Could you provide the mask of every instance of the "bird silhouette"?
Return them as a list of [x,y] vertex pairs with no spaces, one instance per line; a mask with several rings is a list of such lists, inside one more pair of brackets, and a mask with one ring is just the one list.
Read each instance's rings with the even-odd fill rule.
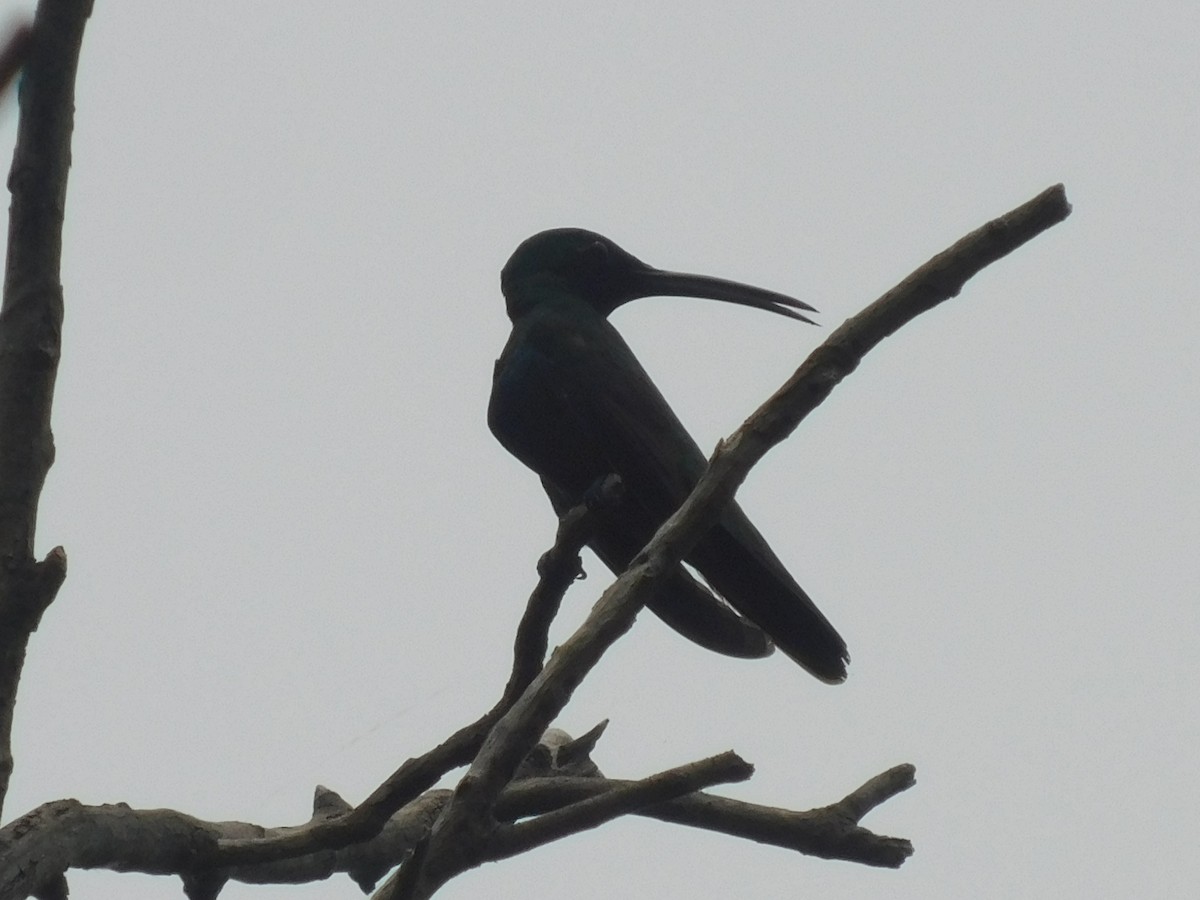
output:
[[[538,475],[558,515],[580,502],[600,480],[613,473],[621,477],[625,489],[615,505],[602,509],[590,548],[618,575],[691,492],[707,465],[704,455],[607,317],[623,303],[649,296],[687,296],[736,303],[811,322],[800,310],[814,311],[809,305],[784,295],[722,279],[651,268],[604,236],[575,227],[544,231],[522,242],[502,270],[501,285],[513,329],[495,368],[488,414],[489,428],[505,448]],[[752,658],[770,655],[773,644],[817,678],[833,684],[846,679],[846,643],[791,576],[738,505],[732,502],[685,559],[729,605],[725,605],[681,565],[647,605],[665,622],[695,643],[726,655]]]

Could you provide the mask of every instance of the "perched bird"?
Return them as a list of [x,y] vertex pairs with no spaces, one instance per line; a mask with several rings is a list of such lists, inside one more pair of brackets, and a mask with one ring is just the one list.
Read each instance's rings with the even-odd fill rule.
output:
[[[501,444],[539,476],[557,514],[582,501],[590,487],[611,473],[621,476],[625,491],[615,507],[603,511],[591,548],[614,573],[620,573],[689,494],[706,468],[706,458],[607,317],[622,304],[640,297],[673,295],[713,299],[755,307],[811,323],[800,311],[813,308],[790,297],[726,280],[654,269],[601,235],[581,229],[565,228],[543,231],[522,242],[502,270],[501,283],[513,331],[496,365],[488,413],[488,425]],[[759,657],[770,654],[772,643],[816,677],[831,684],[845,680],[846,644],[794,580],[740,508],[733,503],[685,559],[729,605],[718,600],[681,566],[648,606],[669,625],[701,646],[732,656]]]

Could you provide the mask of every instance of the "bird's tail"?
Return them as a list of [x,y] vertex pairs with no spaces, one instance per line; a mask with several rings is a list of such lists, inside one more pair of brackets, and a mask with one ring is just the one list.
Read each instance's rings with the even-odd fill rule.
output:
[[[711,651],[738,658],[762,658],[770,655],[774,648],[767,635],[711,592],[681,567],[662,584],[647,605],[663,621],[686,638]],[[589,546],[615,575],[621,575],[645,542],[644,535],[653,535],[657,525],[641,505],[627,504],[619,511],[601,511],[602,524],[589,542]],[[542,484],[557,514],[562,517],[577,500],[561,490],[552,482],[543,477]]]
[[706,649],[729,656],[743,658],[760,658],[770,655],[774,649],[772,643],[758,627],[739,615],[680,567],[659,589],[647,605],[660,618],[678,633]]
[[730,605],[764,631],[780,650],[816,677],[828,683],[844,682],[849,657],[845,642],[771,550],[762,536],[737,506],[733,504],[688,557],[688,561],[702,573],[708,583],[728,601]]

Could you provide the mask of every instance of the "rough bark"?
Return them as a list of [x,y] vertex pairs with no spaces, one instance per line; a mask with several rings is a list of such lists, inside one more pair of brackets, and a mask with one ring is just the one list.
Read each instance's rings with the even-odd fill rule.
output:
[[[3,300],[0,309],[0,809],[6,796],[13,765],[11,733],[17,691],[29,639],[66,576],[66,554],[57,546],[40,562],[34,557],[37,510],[44,481],[55,454],[49,416],[60,354],[63,304],[60,270],[62,236],[74,111],[74,82],[84,28],[91,6],[90,0],[41,0],[30,32],[18,31],[18,54],[24,52],[24,76],[20,91],[18,137],[8,184],[12,195]],[[12,56],[0,53],[11,75]]]

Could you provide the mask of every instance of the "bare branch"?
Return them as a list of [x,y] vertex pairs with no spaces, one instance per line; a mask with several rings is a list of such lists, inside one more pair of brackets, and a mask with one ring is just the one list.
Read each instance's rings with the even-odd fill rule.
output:
[[596,513],[613,506],[619,501],[623,490],[620,478],[611,474],[590,489],[584,502],[569,510],[560,520],[554,545],[538,562],[539,582],[529,600],[515,639],[513,671],[501,702],[506,710],[515,702],[541,670],[548,650],[548,632],[568,587],[581,576],[580,552],[592,535],[596,526]]
[[550,774],[572,776],[601,777],[602,773],[590,755],[609,724],[607,720],[603,720],[582,736],[575,738],[558,728],[549,728],[518,769],[514,779],[539,777]]
[[[45,804],[0,830],[0,899],[13,900],[34,896],[53,896],[70,868],[103,868],[182,877],[189,900],[214,900],[229,880],[260,884],[307,883],[345,872],[365,891],[421,845],[452,794],[444,790],[428,791],[391,818],[374,839],[338,850],[320,850],[283,860],[217,869],[209,867],[214,845],[220,841],[279,838],[342,814],[349,807],[335,792],[319,787],[314,794],[312,821],[294,828],[270,828],[243,822],[206,822],[173,810],[136,810],[123,805],[86,806],[70,799]],[[874,779],[838,803],[801,813],[687,791],[695,785],[748,777],[750,768],[733,754],[724,754],[637,781],[551,775],[516,782],[504,790],[496,810],[505,821],[539,815],[534,821],[500,828],[489,842],[487,859],[499,859],[629,812],[758,841],[812,855],[878,865],[898,865],[912,850],[907,841],[877,836],[859,827],[850,807],[863,808],[862,795],[868,794],[878,802],[912,784],[912,768],[901,766]],[[394,881],[380,890],[386,894],[393,889]]]
[[548,631],[567,588],[575,581],[579,568],[578,555],[594,529],[597,512],[618,500],[621,488],[618,478],[601,482],[586,502],[569,511],[561,520],[554,546],[544,555],[539,566],[540,577],[516,632],[512,673],[502,697],[492,710],[427,753],[406,761],[360,805],[336,819],[311,823],[303,828],[258,837],[222,839],[212,861],[215,866],[254,864],[343,847],[373,838],[394,814],[427,790],[446,772],[470,762],[499,718],[507,711],[541,670],[548,642]]
[[[367,893],[385,873],[419,850],[450,797],[450,791],[428,791],[391,818],[373,839],[338,850],[322,850],[272,862],[215,869],[208,864],[217,841],[280,838],[342,814],[349,804],[326,787],[314,792],[312,821],[293,828],[267,828],[246,822],[206,822],[173,810],[133,810],[124,804],[88,806],[69,799],[47,803],[0,830],[0,898],[8,900],[55,895],[68,869],[95,868],[180,876],[190,900],[214,900],[228,881],[262,884],[294,884],[319,881],[344,871]],[[848,810],[865,790],[878,799],[912,785],[912,767],[895,767],[837,803],[804,813],[691,792],[691,787],[747,778],[751,768],[734,754],[723,754],[636,781],[552,775],[514,782],[500,796],[496,812],[506,820],[540,815],[534,821],[498,828],[488,843],[486,859],[501,859],[629,812],[826,857],[873,865],[898,865],[913,850],[907,841],[867,833]],[[393,881],[379,891],[385,895],[396,887]]]
[[563,708],[578,685],[606,651],[628,629],[661,580],[669,575],[732,499],[750,470],[770,448],[787,437],[875,345],[913,318],[957,294],[970,277],[1066,217],[1071,210],[1059,184],[1002,217],[989,222],[926,263],[896,287],[839,328],[809,356],[789,381],[742,425],[729,440],[721,443],[695,490],[602,598],[579,630],[561,646],[519,702],[496,723],[433,832],[424,876],[413,881],[411,897],[427,897],[456,872],[474,849],[480,859],[488,840],[487,826],[495,801],[530,748]]
[[520,824],[499,826],[492,836],[487,859],[494,860],[510,857],[572,834],[597,827],[618,817],[722,783],[744,781],[753,776],[753,767],[732,751],[662,772],[644,779],[623,785]]
[[870,811],[915,784],[915,767],[909,764],[900,764],[869,780],[857,789],[849,794],[835,805],[846,817],[857,823]]
[[[915,771],[911,765],[899,765],[878,776],[837,803],[807,811],[793,811],[699,793],[635,811],[639,815],[713,831],[824,858],[844,860],[873,866],[898,867],[914,851],[909,840],[877,835],[857,825],[864,814],[878,804],[913,785]],[[540,778],[516,783],[504,791],[497,805],[497,815],[504,819],[534,815],[582,798],[599,795],[624,782],[586,778],[558,778]],[[871,802],[863,803],[865,795]]]
[[66,575],[66,552],[57,547],[39,564],[33,556],[38,501],[54,452],[49,416],[60,353],[63,301],[60,274],[63,223],[74,109],[74,82],[84,28],[91,4],[85,0],[40,0],[30,38],[18,32],[4,63],[11,67],[25,61],[26,79],[21,95],[17,141],[8,183],[12,195],[3,301],[0,310],[0,624],[0,761],[0,807],[5,798],[12,769],[11,730],[16,695],[28,640]]
[[[70,799],[46,804],[0,830],[0,898],[11,900],[41,895],[60,883],[69,868],[102,868],[182,877],[190,900],[213,900],[228,880],[265,884],[307,883],[344,871],[366,892],[425,836],[449,796],[449,791],[430,791],[404,808],[372,840],[341,850],[324,850],[258,865],[213,869],[208,864],[219,840],[279,837],[297,828],[273,829],[242,822],[205,822],[172,810],[135,810],[123,805],[86,806]],[[318,789],[314,802],[314,822],[338,813],[346,804],[326,789]]]

